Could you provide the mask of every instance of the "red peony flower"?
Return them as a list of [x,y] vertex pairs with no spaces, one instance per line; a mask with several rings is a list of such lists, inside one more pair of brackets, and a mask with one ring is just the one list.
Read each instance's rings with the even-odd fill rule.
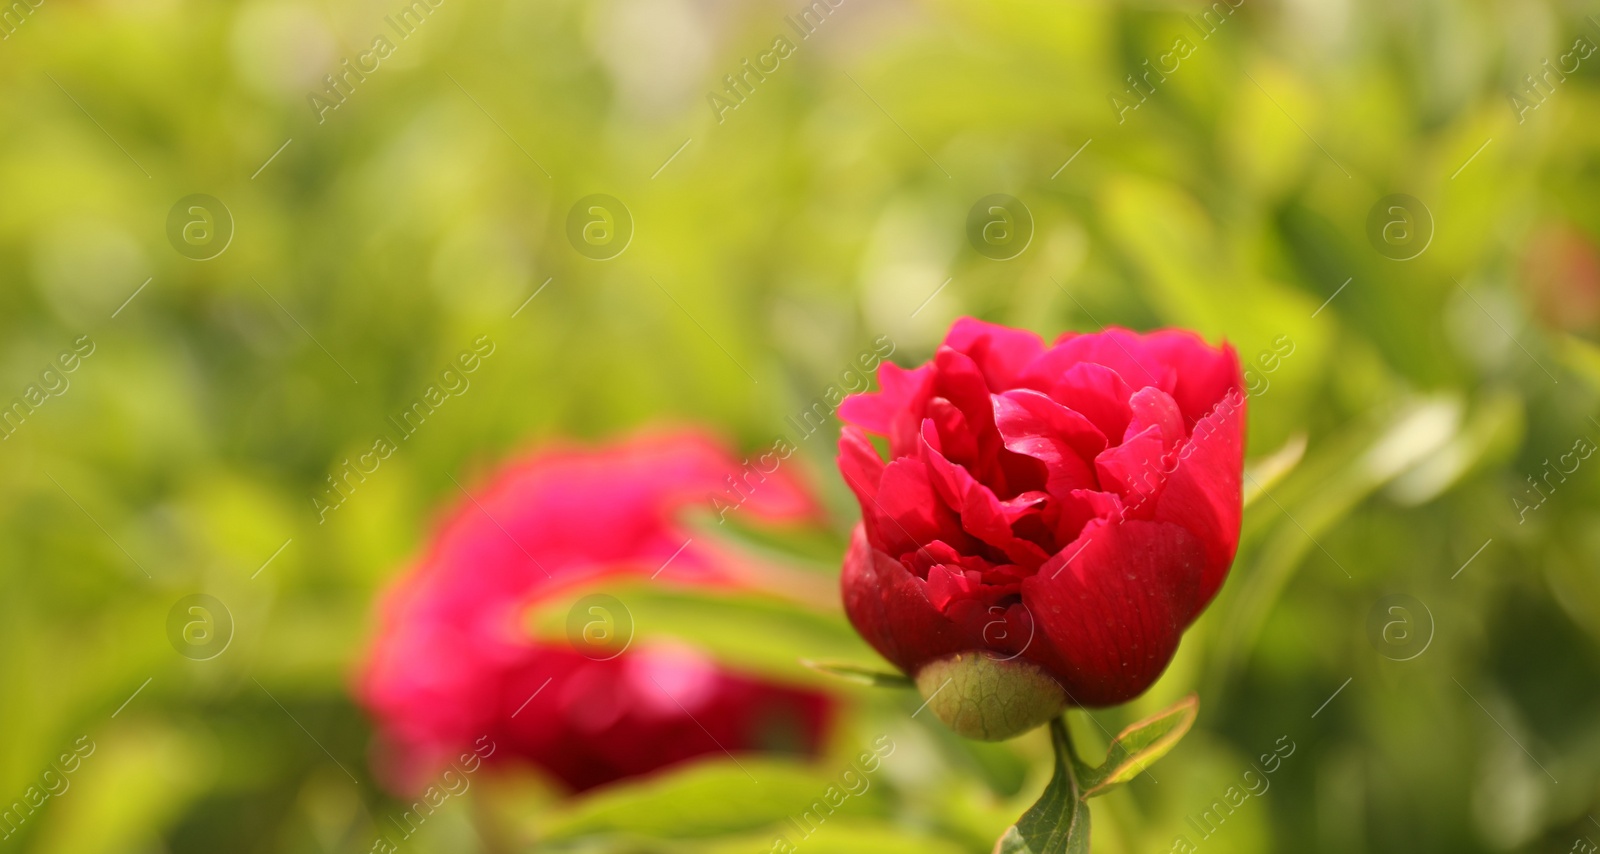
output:
[[[1065,334],[1048,348],[1032,333],[964,318],[956,323],[931,362],[909,371],[886,362],[878,373],[881,390],[844,401],[840,469],[863,509],[842,572],[845,609],[854,626],[880,653],[916,680],[926,696],[949,686],[934,708],[959,731],[979,738],[1004,738],[1046,721],[1065,705],[1102,706],[1125,702],[1146,690],[1169,664],[1182,634],[1217,592],[1235,555],[1240,529],[1245,410],[1240,365],[1232,347],[1212,348],[1191,332],[1170,330],[1141,335],[1117,327],[1095,334]],[[888,463],[868,438],[868,432],[887,438]]]
[[[746,589],[761,585],[762,567],[689,536],[678,518],[738,471],[738,462],[714,442],[695,434],[638,438],[605,448],[551,450],[509,467],[456,504],[422,561],[384,599],[379,636],[360,681],[359,695],[378,721],[382,774],[398,791],[415,791],[468,750],[493,762],[520,760],[534,765],[578,791],[703,755],[762,750],[814,753],[819,750],[834,706],[826,695],[729,671],[695,649],[680,645],[635,646],[613,655],[560,642],[535,642],[524,621],[532,606],[606,577],[633,575],[663,583]],[[818,509],[809,494],[784,471],[770,473],[743,505],[755,518],[770,522],[816,519]]]

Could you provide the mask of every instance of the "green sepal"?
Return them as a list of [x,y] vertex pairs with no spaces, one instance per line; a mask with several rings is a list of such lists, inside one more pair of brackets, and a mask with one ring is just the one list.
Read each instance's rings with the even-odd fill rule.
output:
[[1171,707],[1130,725],[1117,735],[1109,747],[1106,760],[1099,767],[1087,770],[1080,778],[1083,788],[1082,798],[1095,797],[1129,781],[1172,749],[1190,729],[1198,714],[1198,696],[1192,693]]

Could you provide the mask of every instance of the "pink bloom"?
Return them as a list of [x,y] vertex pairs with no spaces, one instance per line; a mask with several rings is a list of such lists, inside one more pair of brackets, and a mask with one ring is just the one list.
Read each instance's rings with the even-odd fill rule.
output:
[[1575,226],[1564,223],[1552,223],[1541,227],[1530,237],[1522,262],[1522,278],[1542,319],[1552,327],[1577,332],[1593,332],[1600,323],[1600,250],[1589,236]]
[[[494,760],[524,759],[578,791],[706,754],[780,746],[814,752],[822,738],[833,706],[826,696],[727,671],[694,649],[680,646],[634,647],[610,659],[563,643],[533,641],[524,618],[537,603],[609,577],[629,575],[671,584],[747,589],[759,584],[759,568],[687,533],[679,517],[692,506],[706,508],[740,469],[738,461],[704,435],[641,436],[598,449],[560,448],[509,466],[456,503],[420,563],[387,594],[380,613],[380,633],[360,680],[359,695],[377,719],[385,774],[399,789],[413,789],[486,737]],[[797,482],[781,469],[756,486],[740,510],[754,520],[789,522],[814,519],[818,508]]]
[[[1217,592],[1234,557],[1239,535],[1245,414],[1239,362],[1231,347],[1211,348],[1191,332],[1170,330],[1141,335],[1115,327],[1096,334],[1064,334],[1049,348],[1033,333],[962,318],[954,325],[932,361],[910,371],[885,363],[878,373],[881,391],[844,400],[839,464],[864,513],[843,567],[845,609],[856,628],[883,655],[913,677],[927,663],[976,650],[1021,659],[1042,668],[1077,705],[1100,706],[1124,702],[1146,690],[1170,662],[1182,633]],[[887,438],[888,462],[868,439],[868,432]]]

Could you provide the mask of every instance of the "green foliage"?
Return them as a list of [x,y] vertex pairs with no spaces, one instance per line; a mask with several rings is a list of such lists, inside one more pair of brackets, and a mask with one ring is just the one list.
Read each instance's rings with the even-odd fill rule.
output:
[[995,854],[1084,854],[1091,850],[1091,816],[1087,801],[1127,783],[1172,749],[1192,726],[1198,713],[1198,699],[1192,694],[1170,708],[1126,727],[1112,742],[1104,762],[1092,767],[1079,760],[1064,721],[1055,719],[1049,725],[1055,762],[1052,778],[1037,802],[1004,834],[996,845]]
[[[595,795],[556,818],[541,834],[541,842],[548,844],[612,834],[668,839],[740,833],[775,825],[788,819],[797,804],[820,814],[822,809],[816,806],[828,789],[838,784],[816,769],[798,768],[773,762],[745,759],[737,766],[730,763],[695,768],[673,776],[670,780],[620,785]],[[863,796],[851,797],[830,813],[822,813],[823,824],[837,820],[888,816],[888,803],[872,789]]]
[[1078,776],[1084,799],[1101,795],[1129,781],[1171,750],[1190,729],[1198,714],[1198,697],[1191,695],[1170,708],[1145,719],[1129,725],[1113,741],[1103,762],[1095,768],[1083,768]]
[[[901,365],[927,359],[951,319],[964,313],[1041,332],[1183,325],[1233,344],[1252,371],[1244,538],[1230,578],[1150,694],[1122,708],[1090,711],[1080,734],[1141,765],[1138,743],[1111,734],[1198,691],[1208,710],[1171,759],[1092,800],[1096,851],[1571,851],[1600,808],[1600,461],[1552,472],[1579,439],[1599,440],[1600,131],[1595,57],[1530,94],[1527,80],[1600,31],[1576,6],[1460,3],[844,3],[719,119],[707,97],[784,32],[801,4],[641,0],[439,3],[408,37],[385,21],[404,5],[271,0],[98,4],[45,0],[12,8],[0,36],[0,407],[33,401],[0,432],[0,636],[8,701],[0,704],[0,808],[23,798],[83,735],[98,747],[0,846],[55,854],[135,851],[366,854],[401,804],[378,783],[371,721],[352,698],[382,590],[416,560],[444,510],[503,461],[557,439],[593,440],[659,424],[709,424],[748,456],[791,442],[784,466],[817,487],[827,513],[815,530],[766,533],[736,511],[720,526],[710,500],[698,524],[759,555],[791,554],[782,598],[623,589],[642,642],[699,643],[729,665],[812,686],[834,686],[800,658],[886,671],[839,614],[835,570],[858,509],[832,469],[836,424],[808,434],[794,421],[884,337]],[[988,852],[1059,768],[1044,731],[985,746],[956,740],[907,692],[836,687],[845,704],[829,752],[808,766],[750,767],[758,785],[721,757],[570,800],[526,771],[480,779],[403,847],[417,853],[526,851],[553,833],[572,851],[758,852],[880,734],[897,744],[868,793],[796,846],[801,852]],[[1001,192],[1028,206],[1035,233],[1009,261],[978,252],[963,229],[974,201]],[[198,192],[232,213],[232,241],[209,261],[179,253],[166,231],[174,203]],[[625,252],[600,261],[568,239],[569,211],[597,192],[623,201],[634,229]],[[224,604],[234,635],[216,658],[186,658],[168,638],[169,612],[197,592]],[[1431,241],[1406,261],[1368,230],[1372,209],[1389,194],[1414,196],[1432,215]],[[394,419],[484,335],[496,349],[415,433],[400,439]],[[307,98],[385,32],[395,50],[320,116]],[[329,478],[387,436],[397,449],[328,512]],[[560,633],[564,602],[527,618],[530,631]],[[1183,38],[1194,50],[1160,80],[1149,70]],[[1370,624],[1429,638],[1419,654]]]
[[902,674],[886,672],[876,669],[852,663],[803,661],[805,665],[822,673],[855,683],[874,687],[897,688],[914,688],[914,681]]
[[1087,854],[1090,850],[1090,812],[1085,800],[1087,796],[1079,780],[1077,757],[1073,754],[1069,735],[1062,721],[1058,719],[1049,725],[1055,756],[1054,772],[1042,796],[997,843],[996,854]]

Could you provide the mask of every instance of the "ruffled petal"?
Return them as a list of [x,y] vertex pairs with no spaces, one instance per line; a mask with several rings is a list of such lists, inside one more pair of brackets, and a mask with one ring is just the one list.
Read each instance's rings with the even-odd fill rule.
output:
[[1063,406],[1042,393],[1029,390],[1015,390],[992,396],[995,423],[1007,449],[1037,459],[1043,463],[1047,472],[1046,491],[1059,497],[1079,488],[1097,488],[1098,484],[1089,462],[1106,447],[1106,437],[1084,416]]
[[1211,411],[1229,392],[1242,387],[1242,375],[1237,353],[1231,345],[1224,343],[1220,349],[1210,347],[1195,333],[1184,330],[1162,330],[1144,336],[1143,347],[1152,360],[1172,371],[1175,381],[1169,390],[1188,423],[1192,425]]
[[877,377],[880,388],[879,392],[851,395],[842,401],[837,412],[841,420],[890,439],[892,456],[900,456],[914,448],[921,419],[932,390],[935,374],[933,365],[924,365],[912,370],[906,370],[890,362],[884,362],[878,369]]
[[851,623],[868,643],[888,660],[912,676],[927,662],[973,648],[965,634],[930,603],[925,582],[911,574],[898,560],[871,546],[862,527],[858,525],[853,533],[850,546],[844,560],[841,581],[845,612]]
[[1046,376],[1059,376],[1076,364],[1085,362],[1102,365],[1115,371],[1134,389],[1152,386],[1171,392],[1177,382],[1177,369],[1145,352],[1143,336],[1119,327],[1108,327],[1100,332],[1091,334],[1065,333],[1029,367],[1028,373]]
[[960,515],[962,529],[987,544],[1003,551],[1012,561],[1035,568],[1050,556],[1036,544],[1018,538],[1012,530],[1006,507],[989,488],[978,482],[966,469],[947,460],[937,449],[938,438],[931,420],[924,423],[923,457],[928,466],[929,476],[943,500]]
[[1163,446],[1170,449],[1175,447],[1186,438],[1187,432],[1183,416],[1173,398],[1159,389],[1147,387],[1133,394],[1129,400],[1129,409],[1132,417],[1123,435],[1123,442],[1153,426],[1158,429]]
[[858,427],[847,425],[841,431],[838,464],[847,485],[856,495],[859,501],[865,506],[876,501],[885,466],[884,462],[863,431]]
[[1097,520],[1121,520],[1127,515],[1125,506],[1118,494],[1093,490],[1075,490],[1065,498],[1052,503],[1054,540],[1064,547],[1075,542],[1088,524]]
[[1097,457],[1095,463],[1099,481],[1103,489],[1118,494],[1129,508],[1139,508],[1160,492],[1167,474],[1167,451],[1158,426],[1151,426],[1117,446],[1109,448]]
[[1091,363],[1080,363],[1072,366],[1063,374],[1041,378],[1040,383],[1053,399],[1082,414],[1107,437],[1123,437],[1131,415],[1128,402],[1134,390],[1116,371],[1103,365]]
[[935,540],[942,540],[964,551],[974,547],[975,540],[965,532],[957,515],[938,495],[933,485],[925,461],[915,457],[904,457],[887,464],[876,501],[863,506],[864,518],[875,519],[874,531],[883,542],[881,547],[891,554],[898,555],[918,549],[922,544]]
[[1002,389],[1014,387],[1027,366],[1043,352],[1044,346],[1041,337],[1032,332],[989,323],[969,317],[962,317],[955,322],[945,338],[944,345],[968,356],[977,366],[991,389]]

